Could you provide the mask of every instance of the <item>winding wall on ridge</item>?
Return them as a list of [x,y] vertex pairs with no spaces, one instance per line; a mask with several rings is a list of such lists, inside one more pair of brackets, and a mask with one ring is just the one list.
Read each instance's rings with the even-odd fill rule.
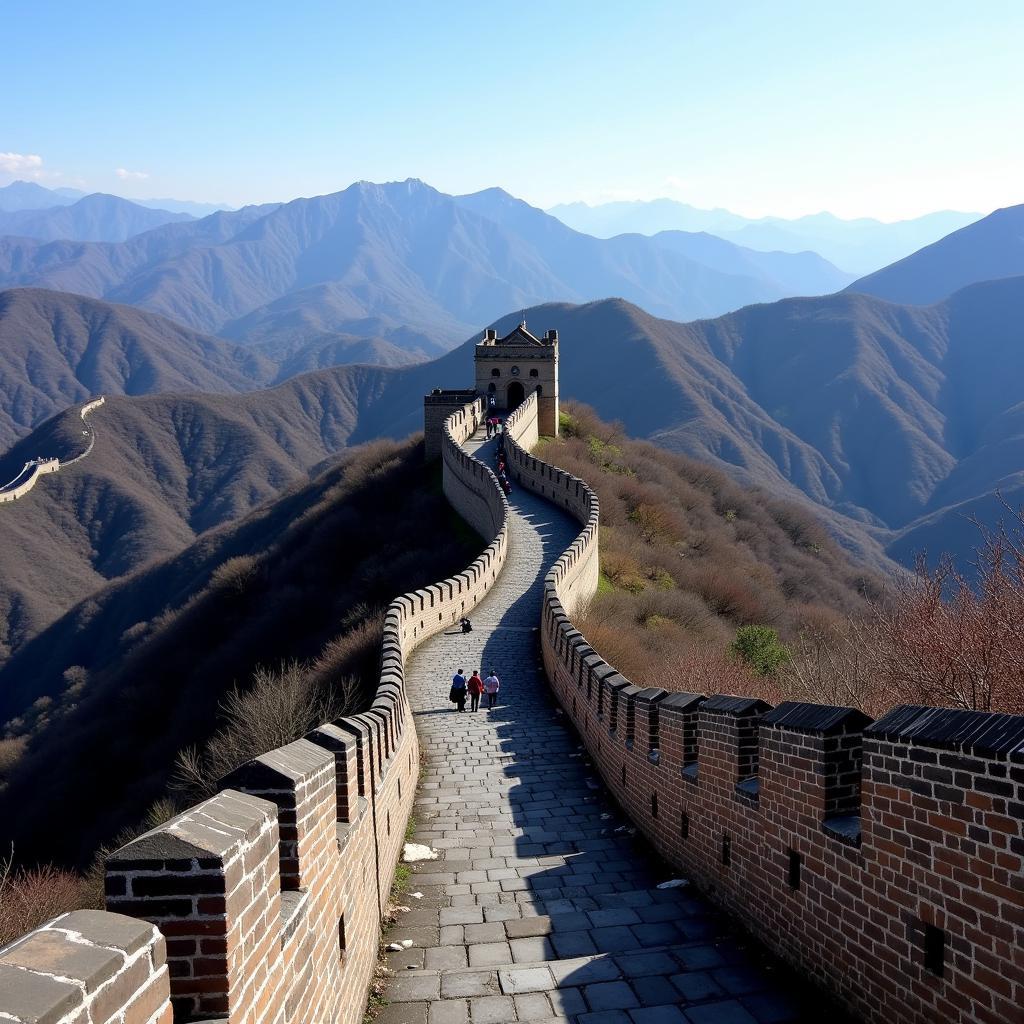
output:
[[419,751],[404,684],[405,660],[422,640],[457,623],[490,590],[508,556],[508,506],[492,472],[460,447],[480,423],[482,403],[473,401],[446,418],[443,445],[443,487],[452,503],[491,543],[463,573],[392,601],[386,614],[380,683],[368,711],[320,726],[303,739],[258,757],[222,779],[221,792],[116,851],[106,862],[107,912],[81,911],[62,916],[0,951],[0,1020],[57,1024],[154,1024],[198,1018],[257,1024],[354,1024],[362,1019],[377,957],[381,920],[418,781]]
[[[62,468],[75,464],[88,456],[92,451],[95,444],[95,431],[89,430],[90,438],[86,449],[76,457],[62,463],[56,458],[40,458],[26,463],[22,471],[14,480],[0,487],[0,503],[15,501],[31,491],[41,476],[57,472]],[[80,418],[84,424],[88,424],[87,415],[106,402],[102,396],[83,405],[80,411]]]
[[870,1021],[932,1024],[936,1021],[1010,1024],[1024,1018],[1024,716],[901,706],[874,723],[854,709],[786,702],[773,709],[759,700],[681,693],[634,686],[601,658],[571,621],[597,588],[599,502],[586,483],[529,454],[536,432],[533,396],[509,418],[509,467],[514,480],[572,512],[583,530],[545,579],[541,633],[545,668],[558,699],[574,723],[610,791],[653,845],[763,941]]

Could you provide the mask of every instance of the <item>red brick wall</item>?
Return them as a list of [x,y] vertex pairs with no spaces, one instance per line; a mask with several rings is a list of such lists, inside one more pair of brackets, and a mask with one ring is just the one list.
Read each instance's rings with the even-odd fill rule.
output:
[[542,647],[548,678],[611,793],[657,850],[770,946],[869,1021],[929,1024],[936,1022],[1024,1023],[1024,717],[901,707],[875,724],[855,710],[789,703],[772,710],[761,701],[639,689],[606,664],[573,626],[570,616],[596,588],[597,501],[583,482],[562,473],[513,444],[510,462],[515,480],[571,511],[584,529],[547,576],[542,614]]

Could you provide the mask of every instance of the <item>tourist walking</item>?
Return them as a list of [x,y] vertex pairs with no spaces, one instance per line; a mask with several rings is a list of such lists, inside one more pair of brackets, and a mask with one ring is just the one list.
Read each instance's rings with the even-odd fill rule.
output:
[[471,703],[471,710],[474,712],[478,711],[481,695],[484,689],[484,684],[478,670],[475,670],[468,681],[467,688],[470,695]]
[[500,685],[500,681],[492,667],[489,674],[484,681],[484,688],[488,701],[488,709],[492,708],[496,705]]
[[467,681],[463,673],[465,671],[460,668],[453,677],[449,697],[450,701],[455,704],[457,712],[464,712],[465,706],[467,691]]

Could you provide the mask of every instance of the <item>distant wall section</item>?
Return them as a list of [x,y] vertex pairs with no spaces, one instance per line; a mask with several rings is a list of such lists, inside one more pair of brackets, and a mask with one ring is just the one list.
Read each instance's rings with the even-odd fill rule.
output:
[[[0,504],[15,501],[29,492],[42,476],[57,472],[62,468],[72,465],[86,457],[92,452],[95,442],[95,433],[89,429],[89,441],[85,450],[74,458],[61,463],[58,458],[39,458],[27,462],[19,475],[7,484],[0,487]],[[106,402],[104,396],[84,404],[80,411],[80,419],[87,424],[87,416]]]

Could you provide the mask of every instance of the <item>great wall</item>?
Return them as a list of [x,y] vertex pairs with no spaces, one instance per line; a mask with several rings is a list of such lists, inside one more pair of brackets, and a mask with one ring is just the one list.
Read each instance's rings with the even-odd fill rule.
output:
[[61,469],[74,464],[87,457],[93,450],[96,438],[94,429],[89,427],[86,416],[105,403],[105,397],[101,396],[84,404],[80,410],[80,417],[89,436],[89,441],[84,451],[74,458],[62,462],[56,457],[41,457],[27,462],[19,474],[8,483],[0,487],[0,503],[16,501],[30,491],[42,476],[57,472]]
[[[589,486],[531,454],[540,434],[557,432],[557,386],[529,392],[506,420],[507,468],[519,496],[513,509],[477,450],[487,398],[476,391],[433,393],[425,404],[427,450],[441,456],[444,493],[489,544],[458,576],[396,599],[388,609],[378,691],[371,707],[246,764],[223,780],[221,793],[121,848],[107,860],[107,911],[79,911],[59,918],[0,951],[0,1021],[147,1024],[197,1020],[350,1024],[362,1019],[377,956],[381,921],[418,786],[422,751],[429,769],[417,803],[420,827],[444,858],[413,877],[434,904],[405,964],[398,953],[383,1024],[465,1020],[774,1021],[770,990],[741,1005],[727,987],[744,992],[735,960],[712,970],[692,954],[718,955],[685,920],[666,943],[672,919],[703,913],[703,896],[636,887],[642,853],[632,850],[625,825],[606,837],[595,794],[604,788],[655,850],[768,947],[865,1022],[1007,1022],[1024,1021],[1024,717],[901,706],[876,723],[848,708],[696,695],[634,686],[590,648],[571,620],[597,590],[600,509]],[[538,628],[545,676],[562,711],[560,723],[525,677],[506,717],[449,716],[437,676],[455,642],[451,627],[480,605],[480,662],[509,641],[521,665]],[[697,1008],[682,1016],[624,1015],[670,976]],[[587,778],[563,724],[567,718],[602,782]],[[631,949],[647,958],[633,979],[622,959]],[[542,554],[542,544],[573,537],[560,553]],[[486,599],[503,589],[499,620]],[[701,996],[686,988],[687,979],[709,986]],[[822,1019],[834,1014],[823,995]]]

